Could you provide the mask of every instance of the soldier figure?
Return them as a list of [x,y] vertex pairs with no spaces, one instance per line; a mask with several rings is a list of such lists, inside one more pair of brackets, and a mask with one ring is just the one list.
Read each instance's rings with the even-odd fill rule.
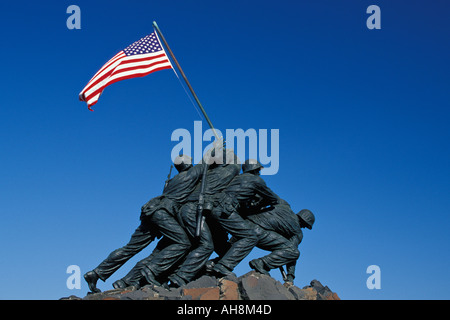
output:
[[296,215],[286,201],[280,199],[279,203],[270,208],[266,208],[256,213],[251,214],[246,217],[250,221],[259,237],[259,240],[256,246],[264,250],[273,252],[261,258],[255,259],[249,262],[251,268],[261,273],[266,274],[272,269],[286,265],[287,267],[287,276],[285,280],[288,284],[292,284],[295,277],[295,270],[296,262],[300,254],[298,250],[298,245],[302,242],[303,234],[301,228],[305,228],[312,229],[315,219],[313,213],[305,208]]
[[225,276],[231,274],[236,265],[246,257],[258,242],[259,238],[248,221],[243,219],[239,214],[237,210],[240,205],[244,206],[258,196],[260,200],[259,205],[272,205],[278,203],[278,196],[269,188],[260,176],[260,171],[263,167],[257,160],[246,160],[242,167],[243,173],[235,177],[223,192],[216,197],[213,209],[210,215],[220,226],[231,234],[234,239],[229,249],[225,254],[221,255],[216,263],[209,264],[208,268],[212,274],[219,276]]
[[[176,219],[176,215],[181,205],[196,186],[200,178],[202,170],[202,165],[192,166],[192,160],[186,156],[178,156],[175,162],[175,166],[179,173],[167,183],[162,195],[154,198],[149,201],[142,207],[140,216],[141,224],[135,231],[131,237],[130,241],[124,247],[117,249],[110,253],[108,257],[93,270],[87,272],[84,276],[92,292],[100,292],[96,285],[99,278],[104,281],[108,278],[128,260],[147,246],[157,237],[164,236],[165,245],[160,246],[160,251],[151,261],[151,274],[147,275],[150,283],[158,283],[153,279],[168,269],[187,253],[191,246],[189,238]],[[136,279],[136,273],[140,271],[139,266],[131,271],[128,278],[131,279]],[[115,283],[115,287],[122,287],[131,284],[119,281]]]
[[213,157],[210,162],[214,162],[209,167],[205,179],[205,188],[201,195],[201,184],[198,184],[194,191],[188,198],[187,202],[181,209],[179,213],[180,224],[184,225],[187,233],[196,246],[189,253],[186,258],[176,272],[168,277],[171,287],[179,287],[189,282],[195,278],[203,268],[212,253],[215,249],[214,243],[218,236],[228,240],[225,230],[215,230],[213,238],[209,224],[201,220],[201,231],[197,240],[195,237],[197,226],[197,213],[200,196],[204,197],[204,211],[207,212],[211,211],[214,204],[216,195],[225,189],[229,183],[235,176],[239,174],[240,168],[237,158],[233,151],[228,149],[221,149],[217,156]]

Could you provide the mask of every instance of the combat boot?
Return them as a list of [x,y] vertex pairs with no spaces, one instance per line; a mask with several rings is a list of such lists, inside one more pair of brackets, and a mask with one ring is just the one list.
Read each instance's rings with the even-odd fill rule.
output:
[[220,277],[233,276],[237,276],[233,272],[223,265],[219,263],[215,264],[212,270],[212,275],[213,275],[220,278]]
[[91,271],[89,271],[83,275],[85,280],[88,284],[89,289],[94,293],[98,293],[102,291],[96,287],[97,282],[99,278],[98,274],[93,270]]
[[265,264],[262,259],[254,259],[249,262],[249,266],[254,270],[262,274],[269,275],[270,275],[269,273],[270,269],[266,269]]

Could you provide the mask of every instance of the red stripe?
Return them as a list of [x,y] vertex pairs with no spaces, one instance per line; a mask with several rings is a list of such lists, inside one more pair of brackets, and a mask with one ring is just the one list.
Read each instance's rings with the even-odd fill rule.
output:
[[[90,89],[101,81],[106,78],[113,72],[114,72],[115,68],[113,68],[107,72],[100,77],[94,78],[96,77],[93,77],[83,91],[84,92]],[[112,63],[114,63],[124,58],[125,57],[120,57],[122,58],[117,59]],[[119,62],[116,67],[122,64],[122,62]]]
[[115,79],[108,84],[108,86],[112,84],[113,83],[123,80],[138,77],[142,77],[154,72],[166,69],[171,69],[171,66],[165,66],[163,67],[157,68],[153,70],[146,73],[138,74],[134,74],[121,77]]
[[[164,53],[163,53],[156,56],[148,57],[143,57],[139,58],[140,55],[136,55],[135,57],[137,57],[132,59],[128,59],[127,58],[126,63],[131,63],[143,61],[147,60],[151,60],[166,56]],[[129,57],[131,56],[126,56]]]
[[[155,62],[149,61],[147,62],[149,63],[141,65],[126,68],[122,68],[119,70],[114,70],[113,74],[110,75],[112,76],[124,72],[141,69],[148,68],[155,65],[169,62],[167,59],[165,60]],[[123,63],[122,66],[125,66],[126,64],[127,63]],[[128,64],[128,61],[127,62]]]
[[[95,86],[102,81],[107,78],[110,77],[117,67],[121,65],[123,63],[119,63],[115,68],[113,68],[100,77],[98,78],[83,90],[83,92],[85,92],[89,90],[93,87]],[[92,96],[92,92],[91,94],[88,96]]]
[[[99,74],[103,70],[105,69],[115,62],[120,59],[123,59],[128,57],[130,56],[126,56],[123,52],[123,56],[121,56],[117,58],[113,58],[98,71],[91,80],[95,78],[95,76]],[[162,54],[155,56],[152,57],[138,58],[127,60],[126,63],[137,62],[143,61],[149,59],[154,59],[166,56],[165,53],[162,53]]]
[[[95,77],[96,76],[89,81],[95,80],[91,83],[87,83],[89,84],[83,89],[83,93],[89,90],[100,82],[104,80],[104,79],[113,75],[114,75],[115,71],[118,66],[123,65],[130,63],[141,62],[148,60],[150,61],[157,58],[163,57],[165,56],[164,52],[163,54],[156,56],[153,57],[139,58],[128,60],[125,61],[120,63],[113,69],[112,69],[100,77],[94,80]],[[124,59],[126,57],[121,57],[121,58],[114,60],[116,61],[120,59]],[[129,68],[125,69],[121,69],[120,72],[122,72],[122,70],[128,70]],[[92,96],[92,92],[91,94],[88,96]]]
[[[92,86],[91,82],[95,79],[95,77],[99,74],[105,69],[118,60],[124,58],[125,56],[125,54],[121,51],[112,58],[104,65],[102,66],[100,70],[96,72],[96,73],[89,81],[85,87],[82,91],[82,93],[86,91]],[[117,57],[122,53],[124,54],[124,56]]]
[[127,55],[122,51],[121,51],[113,57],[106,63],[100,68],[100,70],[92,77],[94,78],[105,69],[110,65],[119,59],[124,57]]
[[94,111],[94,110],[90,108],[95,105],[98,101],[98,99],[96,100],[90,104],[88,104],[88,108],[90,111]]
[[[150,71],[145,73],[139,74],[133,74],[121,77],[119,77],[113,80],[106,85],[100,88],[90,95],[89,97],[94,96],[99,93],[103,91],[106,87],[114,83],[122,80],[129,79],[137,77],[142,77],[154,72],[166,69],[171,69],[171,66],[163,66]],[[90,105],[91,106],[95,104],[98,100],[98,98],[95,102]],[[89,100],[88,96],[87,98],[86,96],[86,100]]]
[[[164,61],[160,61],[147,64],[140,66],[138,66],[127,68],[122,69],[116,72],[115,69],[113,72],[109,77],[120,74],[120,73],[130,71],[143,69],[151,67],[151,66],[159,64],[168,62],[168,60]],[[85,96],[85,99],[88,100],[92,97],[101,92],[107,86],[111,83],[117,82],[114,79],[113,82],[109,82],[102,86],[98,88],[98,89],[91,93],[87,96]],[[172,68],[169,66],[167,66],[167,68]],[[157,67],[155,70],[159,70]],[[150,71],[150,73],[152,72],[154,71]]]

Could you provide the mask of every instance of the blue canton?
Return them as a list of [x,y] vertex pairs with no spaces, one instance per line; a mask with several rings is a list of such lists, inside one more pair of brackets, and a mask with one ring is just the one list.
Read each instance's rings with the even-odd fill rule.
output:
[[123,50],[126,55],[128,56],[141,54],[145,54],[157,52],[162,50],[162,48],[155,34],[156,33],[152,33],[147,36],[135,42]]

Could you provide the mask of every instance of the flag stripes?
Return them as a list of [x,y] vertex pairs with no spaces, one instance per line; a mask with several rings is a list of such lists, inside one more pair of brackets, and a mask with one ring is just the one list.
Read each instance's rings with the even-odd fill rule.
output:
[[143,77],[153,72],[173,68],[155,33],[153,33],[141,39],[115,55],[95,74],[84,88],[79,95],[79,99],[87,103],[89,110],[92,111],[91,107],[97,103],[101,94],[106,87],[114,83],[119,81],[136,77]]

